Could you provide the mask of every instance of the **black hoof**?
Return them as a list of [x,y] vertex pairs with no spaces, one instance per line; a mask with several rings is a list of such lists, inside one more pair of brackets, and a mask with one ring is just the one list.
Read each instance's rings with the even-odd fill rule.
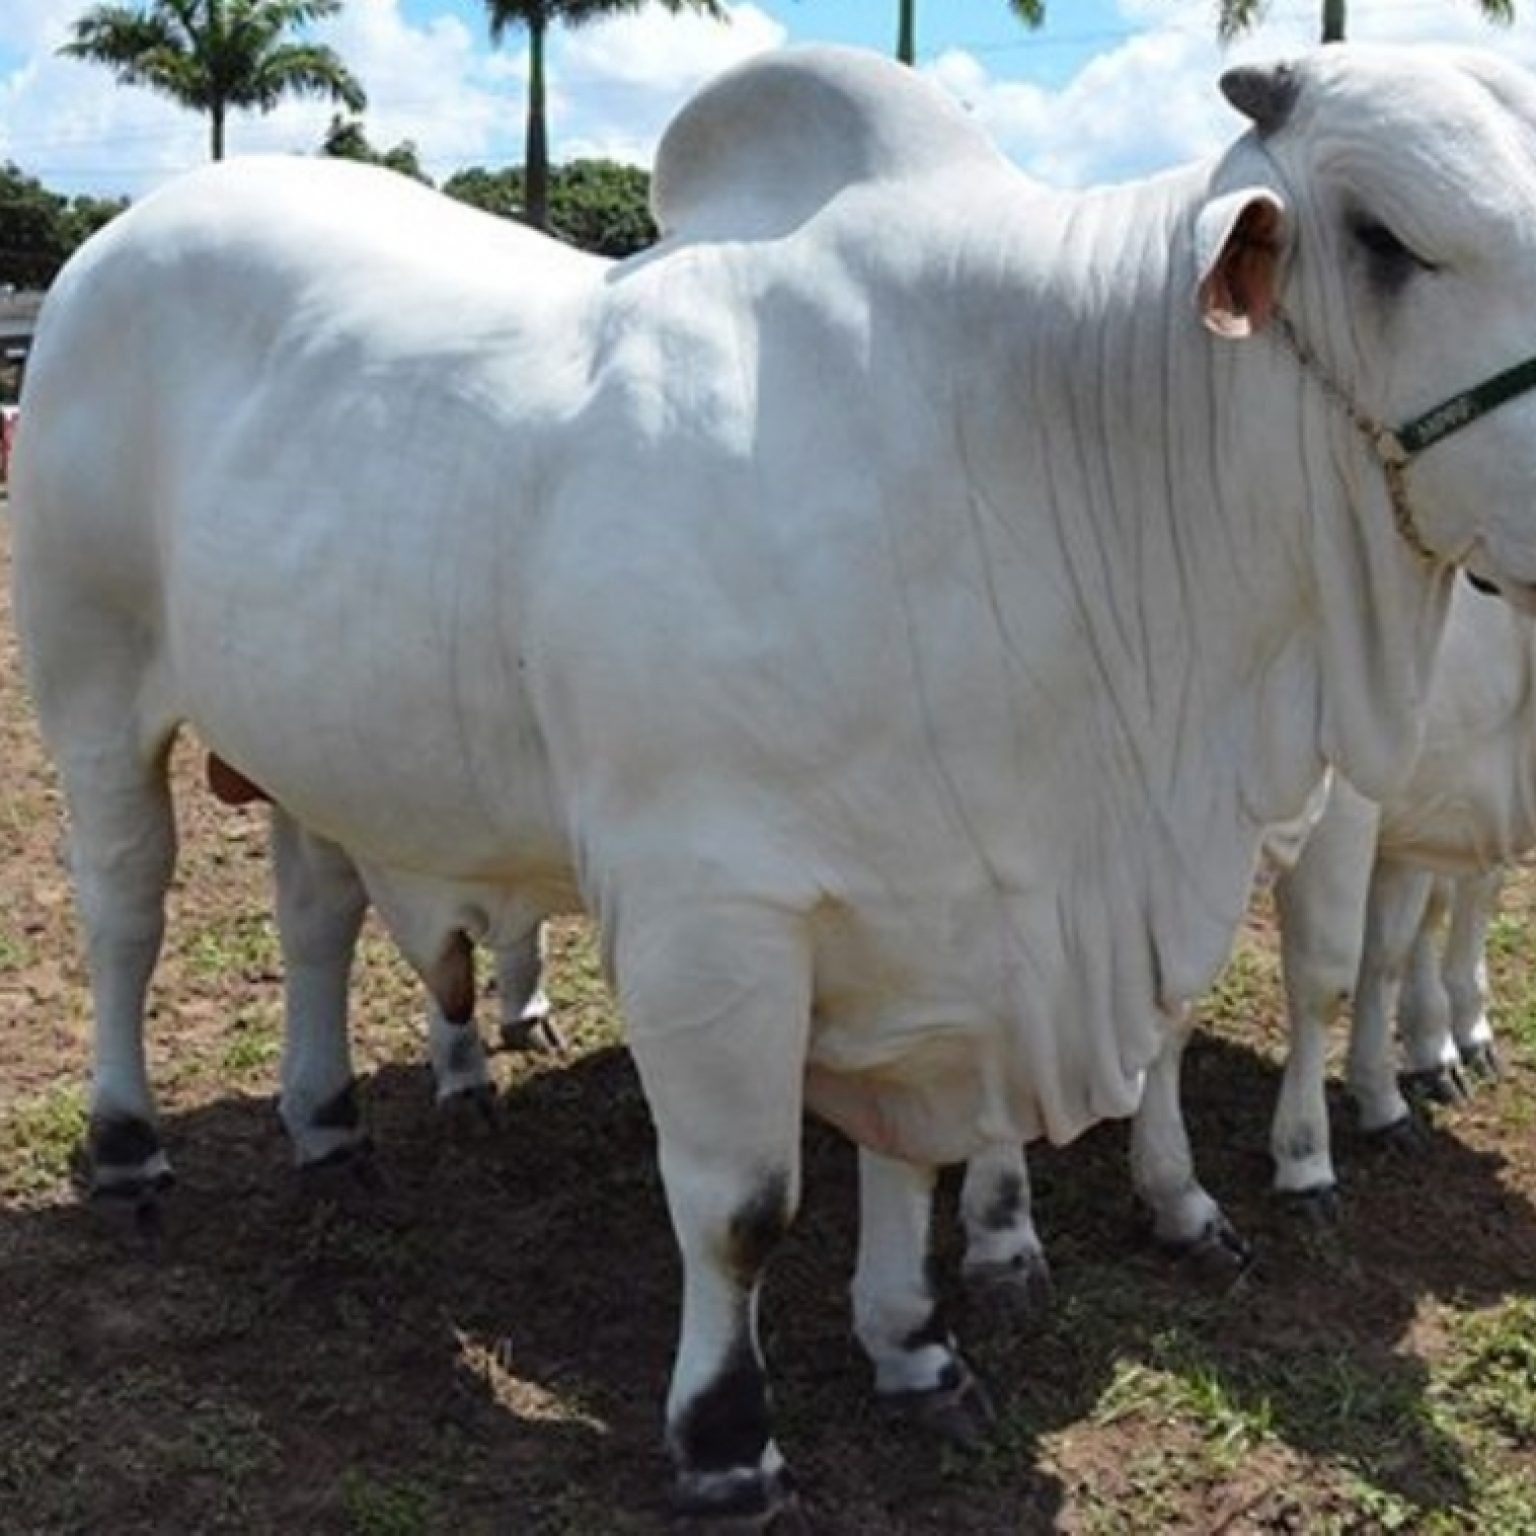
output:
[[438,1109],[444,1125],[450,1132],[478,1138],[498,1129],[500,1122],[500,1107],[495,1085],[484,1083],[451,1094],[438,1101]]
[[1399,1088],[1410,1104],[1456,1105],[1467,1100],[1471,1093],[1470,1084],[1460,1065],[1446,1065],[1435,1068],[1402,1073],[1399,1077]]
[[92,1187],[89,1192],[91,1208],[99,1217],[104,1227],[128,1247],[152,1259],[158,1258],[163,1249],[166,1232],[165,1211],[162,1197],[175,1181],[169,1171],[130,1183],[120,1178],[100,1187]]
[[929,1390],[886,1394],[880,1399],[883,1407],[943,1441],[964,1450],[973,1450],[981,1445],[996,1422],[997,1414],[987,1389],[963,1362],[957,1359],[953,1384]]
[[1365,1132],[1366,1143],[1374,1149],[1393,1157],[1416,1159],[1425,1154],[1431,1145],[1430,1130],[1419,1117],[1411,1113],[1387,1125]]
[[1307,1189],[1278,1192],[1283,1211],[1303,1224],[1314,1229],[1330,1228],[1337,1225],[1343,1209],[1336,1185],[1326,1184]]
[[384,1181],[375,1160],[371,1140],[364,1139],[339,1147],[322,1157],[301,1165],[299,1171],[300,1187],[310,1198],[344,1205],[362,1199],[371,1199],[384,1191]]
[[1461,1057],[1464,1068],[1470,1078],[1489,1081],[1497,1080],[1503,1073],[1496,1049],[1492,1041],[1486,1041],[1461,1048]]
[[1222,1213],[1217,1213],[1199,1235],[1184,1241],[1159,1239],[1159,1245],[1177,1261],[1181,1270],[1202,1284],[1227,1285],[1241,1278],[1253,1264],[1253,1250]]
[[745,1468],[727,1472],[680,1473],[673,1494],[673,1511],[689,1536],[754,1536],[758,1533],[808,1531],[789,1469],[782,1467],[771,1473]]
[[1012,1261],[971,1265],[963,1268],[962,1279],[968,1312],[986,1328],[1013,1330],[1038,1326],[1050,1312],[1054,1301],[1054,1287],[1048,1263],[1041,1252],[1018,1254]]
[[154,1125],[136,1117],[94,1117],[91,1123],[82,1159],[76,1172],[90,1198],[132,1204],[156,1197],[173,1184],[173,1176]]
[[550,1016],[538,1018],[503,1021],[500,1026],[499,1036],[502,1049],[518,1053],[561,1054],[566,1048],[564,1038]]

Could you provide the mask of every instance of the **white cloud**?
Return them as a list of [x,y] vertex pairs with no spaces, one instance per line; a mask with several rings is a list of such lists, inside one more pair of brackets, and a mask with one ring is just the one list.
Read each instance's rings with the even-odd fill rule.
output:
[[[1217,44],[1212,0],[1121,0],[1118,8],[1129,34],[1094,57],[1062,87],[1053,89],[995,77],[979,59],[960,50],[941,55],[928,71],[966,104],[1012,157],[1033,174],[1058,185],[1077,186],[1131,178],[1214,153],[1235,136],[1242,124],[1218,93],[1217,79],[1224,68],[1244,60],[1281,57],[1309,49],[1316,42],[1321,0],[1278,0],[1261,26],[1225,50]],[[1404,5],[1400,0],[1354,0],[1349,9],[1350,37],[1359,41],[1490,45],[1521,62],[1536,65],[1536,28],[1524,22],[1507,31],[1490,27],[1472,5],[1449,0]]]
[[655,10],[633,13],[571,31],[564,37],[552,79],[559,92],[550,123],[557,159],[594,155],[648,164],[661,131],[681,103],[706,79],[750,56],[783,44],[786,29],[750,3],[731,7],[732,21],[723,24],[687,12],[673,18]]
[[[1123,179],[1213,151],[1231,137],[1239,124],[1215,89],[1220,68],[1236,59],[1284,54],[1311,45],[1320,0],[1276,0],[1264,25],[1225,54],[1215,43],[1213,0],[1118,0],[1122,31],[1067,81],[1050,87],[997,74],[999,59],[956,50],[941,54],[929,71],[967,103],[1008,152],[1033,173],[1064,185]],[[61,191],[140,191],[206,157],[206,126],[147,91],[117,86],[105,70],[57,58],[55,50],[86,0],[0,0],[0,153]],[[504,165],[522,161],[527,45],[515,30],[493,51],[485,29],[448,14],[425,24],[411,23],[398,0],[351,0],[322,31],[363,81],[370,97],[366,131],[381,146],[411,138],[434,176],[471,164]],[[664,123],[695,85],[720,69],[785,40],[785,28],[757,2],[739,0],[729,26],[655,7],[552,36],[549,68],[551,145],[557,160],[594,153],[646,164]],[[1488,28],[1469,0],[1351,0],[1350,27],[1354,39],[1480,42],[1536,65],[1536,23],[1524,19],[1506,33]],[[229,126],[232,151],[315,149],[333,108],[327,103],[288,103],[267,119],[242,114]],[[1023,50],[1005,55],[1009,65],[1031,56]]]
[[[0,159],[11,159],[58,191],[138,192],[207,158],[206,123],[147,91],[117,85],[106,70],[57,58],[56,49],[84,0],[4,0],[5,24],[0,40]],[[317,30],[361,79],[370,98],[365,130],[381,146],[412,139],[428,170],[439,177],[465,165],[519,163],[523,156],[527,46],[514,30],[492,51],[485,29],[475,32],[451,14],[417,26],[404,16],[399,0],[349,0],[342,13]],[[740,3],[729,25],[686,14],[674,17],[659,7],[551,37],[549,68],[551,138],[556,159],[595,153],[646,163],[662,127],[686,95],[703,79],[742,58],[784,41],[784,28],[752,3]],[[335,108],[328,102],[289,101],[267,117],[237,114],[227,129],[230,153],[314,150]],[[6,56],[21,60],[6,73]]]

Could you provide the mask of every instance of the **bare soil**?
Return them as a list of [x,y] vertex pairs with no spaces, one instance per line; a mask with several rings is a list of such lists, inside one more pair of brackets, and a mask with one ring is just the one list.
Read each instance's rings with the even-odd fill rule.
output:
[[[416,990],[382,938],[370,933],[356,979],[356,1056],[384,1187],[314,1186],[295,1175],[274,1111],[281,994],[261,812],[220,807],[202,790],[195,751],[177,757],[183,856],[150,1031],[155,1078],[177,1178],[159,1244],[76,1195],[70,1157],[83,1125],[89,1023],[78,932],[59,852],[61,806],[20,682],[7,615],[0,615],[0,860],[0,1533],[225,1533],[260,1536],[657,1532],[669,1529],[658,1427],[676,1321],[678,1270],[655,1170],[650,1122],[581,924],[558,929],[553,995],[572,1048],[558,1061],[498,1057],[504,1093],[494,1127],[442,1117],[431,1102]],[[1497,934],[1505,1078],[1437,1120],[1417,1158],[1370,1148],[1334,1099],[1344,1212],[1332,1228],[1303,1221],[1267,1195],[1266,1131],[1281,1035],[1270,926],[1262,902],[1187,1067],[1187,1096],[1204,1176],[1258,1255],[1245,1276],[1205,1279],[1150,1247],[1129,1193],[1123,1125],[1035,1157],[1039,1218],[1058,1282],[1053,1312],[1031,1327],[956,1312],[963,1339],[998,1400],[1000,1425],[982,1451],[961,1455],[882,1415],[847,1329],[855,1196],[849,1147],[813,1126],[807,1131],[806,1207],[767,1285],[764,1314],[783,1448],[798,1469],[815,1531],[863,1536],[1039,1532],[1529,1531],[1536,1528],[1536,997],[1530,987],[1532,882],[1519,880]],[[950,1219],[938,1255],[947,1286],[958,1258]]]

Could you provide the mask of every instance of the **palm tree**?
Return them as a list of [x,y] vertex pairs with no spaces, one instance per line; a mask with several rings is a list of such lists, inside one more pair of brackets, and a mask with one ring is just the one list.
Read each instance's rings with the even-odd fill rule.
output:
[[[897,60],[910,66],[915,64],[916,0],[900,0],[898,25]],[[1008,0],[1009,9],[1028,27],[1037,28],[1043,24],[1045,17],[1045,0]]]
[[[485,0],[490,14],[490,35],[493,43],[499,43],[509,28],[522,25],[528,31],[530,55],[525,158],[526,203],[523,220],[541,231],[548,226],[549,165],[545,79],[545,47],[548,30],[553,23],[577,26],[607,17],[643,9],[648,0]],[[717,20],[730,20],[722,0],[658,0],[670,13],[693,10]]]
[[58,50],[63,55],[107,65],[122,83],[146,86],[209,118],[212,159],[224,157],[226,116],[231,109],[253,109],[266,114],[289,95],[327,97],[358,113],[367,105],[362,87],[331,48],[293,39],[294,30],[340,11],[342,0],[148,0],[146,5],[101,4],[74,22],[72,39]]
[[[1219,0],[1218,35],[1223,42],[1229,42],[1259,22],[1268,6],[1268,0]],[[1326,44],[1343,41],[1345,36],[1347,0],[1322,0],[1321,41]],[[1487,21],[1508,25],[1514,19],[1514,0],[1477,0]]]

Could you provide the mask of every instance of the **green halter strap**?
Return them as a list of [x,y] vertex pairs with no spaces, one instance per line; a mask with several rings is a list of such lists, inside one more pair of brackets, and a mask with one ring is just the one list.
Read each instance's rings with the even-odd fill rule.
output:
[[1523,393],[1536,389],[1536,357],[1530,358],[1452,397],[1394,429],[1383,424],[1364,412],[1299,334],[1289,316],[1277,307],[1274,313],[1276,331],[1304,369],[1316,379],[1325,394],[1337,404],[1365,439],[1381,465],[1386,479],[1396,527],[1403,538],[1428,564],[1446,564],[1445,557],[1430,549],[1419,533],[1407,496],[1404,470],[1417,454]]

